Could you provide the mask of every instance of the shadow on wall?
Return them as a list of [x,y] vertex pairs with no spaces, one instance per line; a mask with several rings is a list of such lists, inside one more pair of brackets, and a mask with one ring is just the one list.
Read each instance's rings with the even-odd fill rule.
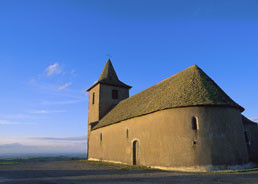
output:
[[247,118],[243,116],[242,116],[244,128],[245,129],[244,136],[245,134],[245,139],[247,146],[249,154],[249,158],[251,162],[253,162],[258,163],[258,124],[254,122],[253,122]]

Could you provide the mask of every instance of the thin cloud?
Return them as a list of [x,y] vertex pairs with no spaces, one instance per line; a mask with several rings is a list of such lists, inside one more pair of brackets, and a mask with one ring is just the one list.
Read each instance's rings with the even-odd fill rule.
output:
[[73,75],[73,73],[74,75],[76,71],[74,69],[69,73]]
[[258,120],[258,116],[256,117],[248,118],[253,121],[257,121]]
[[34,116],[22,113],[18,113],[20,114],[0,114],[0,118],[3,119],[20,119],[18,120],[23,119],[34,119],[38,117],[34,117]]
[[61,105],[72,104],[79,103],[82,101],[80,100],[70,100],[68,101],[44,101],[40,104],[43,105]]
[[[34,142],[28,143],[22,141],[16,142],[17,140],[15,142],[7,144],[4,144],[0,145],[0,150],[2,158],[4,156],[8,157],[12,155],[22,156],[20,155],[22,154],[31,155],[38,154],[44,154],[42,153],[49,154],[54,154],[58,155],[62,154],[69,154],[73,153],[80,154],[86,154],[87,146],[87,142],[85,141],[76,142],[66,141],[46,141],[34,140]],[[45,144],[41,144],[38,142],[48,142]]]
[[62,113],[67,111],[61,110],[55,110],[51,111],[45,110],[32,110],[34,111],[29,111],[29,113],[34,114],[43,114],[56,113]]
[[36,140],[40,140],[53,141],[85,141],[87,140],[87,136],[78,136],[76,137],[31,137],[30,139]]
[[19,125],[22,123],[10,121],[6,120],[0,120],[0,125]]
[[58,88],[59,91],[63,90],[73,84],[71,83],[73,82],[69,82],[63,85]]
[[52,76],[50,75],[58,74],[62,73],[62,70],[59,64],[60,63],[55,63],[55,64],[48,66],[46,70],[47,76]]
[[32,123],[22,122],[18,122],[6,120],[0,120],[0,125],[35,125],[38,123]]

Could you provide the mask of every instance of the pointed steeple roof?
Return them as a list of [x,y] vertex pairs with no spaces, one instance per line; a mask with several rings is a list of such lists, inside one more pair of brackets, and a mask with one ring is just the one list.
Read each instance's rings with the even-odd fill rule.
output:
[[181,107],[198,106],[227,106],[239,109],[240,111],[244,111],[244,108],[239,105],[230,98],[213,80],[196,65],[194,65],[179,73],[176,74],[161,82],[133,96],[122,101],[116,106],[105,116],[99,122],[94,129],[120,122],[124,120],[140,116],[154,112],[166,109]]
[[112,64],[110,59],[109,58],[102,72],[98,81],[108,80],[119,81],[119,80]]
[[101,84],[105,84],[115,86],[126,88],[130,89],[132,87],[128,85],[127,85],[119,80],[119,78],[118,78],[111,61],[112,60],[108,59],[106,64],[97,82],[98,83],[96,83],[87,90],[88,91],[98,84],[101,83]]

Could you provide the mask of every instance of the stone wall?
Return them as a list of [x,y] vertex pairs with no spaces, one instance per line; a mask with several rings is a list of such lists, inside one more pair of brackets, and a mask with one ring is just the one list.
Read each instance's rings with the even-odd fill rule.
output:
[[253,162],[258,163],[258,124],[251,121],[245,118],[243,118],[243,122],[245,130],[246,136],[246,141],[249,154],[250,158],[250,161]]
[[[243,130],[242,118],[239,110],[229,107],[204,106],[202,107],[189,107],[169,109],[126,120],[122,122],[94,130],[91,132],[89,144],[89,159],[105,160],[130,164],[133,164],[133,142],[138,141],[137,159],[137,164],[142,165],[149,166],[178,168],[183,167],[209,166],[230,165],[234,165],[243,164],[248,162],[248,155]],[[197,120],[197,130],[193,130],[192,120],[195,116]]]
[[[108,112],[116,105],[121,101],[129,97],[129,89],[115,86],[108,85],[102,84],[100,86],[100,102],[99,106],[100,111],[99,113],[100,119],[104,116],[105,116],[107,112]],[[118,92],[118,99],[112,99],[112,90],[117,90]]]
[[[97,84],[95,87],[90,90],[88,94],[89,94],[88,107],[88,121],[89,123],[99,121],[99,107],[100,91],[100,84]],[[95,97],[94,98],[94,105],[93,102],[93,93]]]

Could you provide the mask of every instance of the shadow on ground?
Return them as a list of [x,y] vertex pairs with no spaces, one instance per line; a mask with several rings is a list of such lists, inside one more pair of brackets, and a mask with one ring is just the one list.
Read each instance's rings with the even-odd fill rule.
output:
[[124,170],[122,165],[111,165],[99,164],[95,165],[88,162],[81,162],[76,160],[74,161],[66,161],[28,162],[22,164],[12,165],[0,166],[0,183],[11,184],[73,184],[96,183],[124,183],[122,184],[131,183],[171,183],[169,184],[188,183],[196,184],[203,183],[219,184],[238,183],[238,184],[245,183],[258,184],[258,171],[239,173],[225,173],[221,174],[217,173],[195,173],[173,172],[169,172],[157,170],[133,169],[128,169]]

